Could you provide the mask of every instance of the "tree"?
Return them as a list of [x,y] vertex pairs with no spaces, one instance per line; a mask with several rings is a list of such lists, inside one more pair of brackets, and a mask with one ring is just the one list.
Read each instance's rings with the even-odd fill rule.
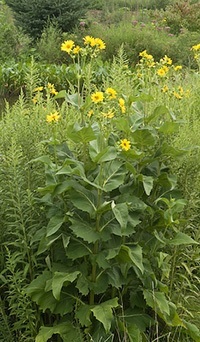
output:
[[13,11],[16,22],[17,25],[21,26],[23,30],[33,38],[38,38],[41,34],[47,23],[56,23],[59,28],[64,32],[68,32],[72,30],[76,25],[79,19],[84,16],[89,6],[89,0],[31,0],[5,0],[6,3]]

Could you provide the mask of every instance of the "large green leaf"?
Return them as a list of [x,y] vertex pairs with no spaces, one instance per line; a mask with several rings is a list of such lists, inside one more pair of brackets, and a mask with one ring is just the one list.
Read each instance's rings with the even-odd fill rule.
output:
[[120,249],[119,253],[117,257],[122,263],[130,263],[134,265],[143,273],[144,271],[143,259],[142,252],[142,247],[138,245],[136,245],[129,247],[125,245],[122,245]]
[[152,291],[144,289],[143,291],[144,297],[148,305],[152,308],[157,312],[161,312],[161,314],[166,315],[166,313],[169,317],[170,313],[170,309],[168,300],[166,298],[164,292]]
[[192,341],[199,342],[200,342],[200,331],[198,327],[194,324],[191,323],[184,320],[185,321],[183,321],[186,328],[186,333],[194,340]]
[[82,240],[73,240],[71,239],[66,251],[66,253],[67,257],[73,260],[75,260],[84,256],[88,255],[92,252],[86,244],[84,244]]
[[98,232],[95,229],[94,224],[89,224],[91,223],[81,221],[81,220],[69,218],[72,223],[70,227],[70,228],[77,237],[81,238],[85,241],[92,243],[96,242],[100,237]]
[[156,137],[155,133],[150,130],[151,129],[144,128],[143,129],[139,129],[132,133],[132,137],[136,144],[141,148],[152,146],[154,145],[156,141]]
[[142,337],[141,332],[138,327],[134,324],[131,325],[127,325],[126,329],[127,331],[128,337],[129,335],[130,342],[142,342]]
[[184,244],[186,245],[199,244],[199,243],[186,234],[181,232],[177,232],[179,233],[176,233],[175,237],[169,240],[166,240],[168,244],[175,245],[175,246],[178,245]]
[[97,179],[102,185],[104,191],[109,192],[119,187],[123,183],[125,175],[124,168],[122,168],[122,163],[118,160],[113,160],[115,161],[107,162],[104,166],[102,174],[99,175],[95,181],[96,183]]
[[73,282],[77,277],[80,273],[81,272],[76,271],[72,273],[59,272],[55,272],[53,277],[52,284],[52,289],[53,295],[59,302],[60,298],[60,294],[62,287],[64,284],[65,283]]
[[79,321],[81,325],[81,326],[86,327],[90,326],[92,323],[90,319],[91,313],[91,307],[88,305],[81,305],[76,309],[75,316]]
[[118,298],[114,298],[112,299],[107,301],[95,306],[95,307],[91,309],[91,310],[98,321],[100,321],[103,325],[106,332],[109,332],[113,318],[113,314],[112,309],[118,307]]
[[122,230],[126,230],[125,229],[127,225],[128,219],[128,213],[129,215],[127,204],[125,203],[114,204],[114,201],[112,204],[112,210],[114,215],[116,219],[119,223],[121,227]]
[[62,225],[65,219],[65,217],[63,216],[58,215],[57,217],[57,215],[52,217],[51,218],[47,226],[47,232],[46,236],[48,237],[56,233]]
[[83,188],[81,189],[75,189],[71,191],[70,190],[69,196],[70,194],[70,200],[76,208],[89,213],[91,217],[93,216],[94,218],[96,211],[96,203],[95,205],[96,200],[95,196],[92,192]]
[[61,335],[59,336],[62,337],[63,342],[67,342],[71,341],[76,342],[83,342],[83,338],[81,336],[80,332],[69,322],[66,322],[59,324],[52,327],[46,327],[42,326],[36,338],[35,342],[46,342],[55,334]]
[[145,192],[148,196],[149,196],[153,188],[154,179],[153,177],[144,175],[140,175],[139,177],[141,178]]
[[69,130],[68,129],[67,136],[69,140],[70,138],[73,142],[78,143],[87,143],[95,139],[96,137],[91,126],[87,126],[89,127],[83,127],[78,130],[76,130],[72,127],[71,126]]

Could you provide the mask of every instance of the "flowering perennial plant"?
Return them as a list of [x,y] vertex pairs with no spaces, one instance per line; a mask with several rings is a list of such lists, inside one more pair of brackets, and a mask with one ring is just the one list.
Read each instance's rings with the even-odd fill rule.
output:
[[[42,271],[28,286],[27,293],[37,304],[43,313],[50,313],[53,322],[52,326],[42,326],[35,341],[46,341],[55,333],[66,339],[81,341],[87,340],[100,341],[109,341],[111,336],[117,340],[135,341],[136,336],[138,341],[146,340],[147,329],[154,329],[155,317],[159,317],[157,330],[163,335],[163,326],[185,329],[186,333],[195,332],[179,314],[171,296],[170,270],[172,266],[173,249],[182,244],[194,244],[194,240],[179,230],[182,223],[180,215],[186,203],[176,192],[177,186],[176,177],[170,173],[170,162],[173,157],[182,152],[169,145],[168,136],[178,126],[168,107],[155,105],[151,112],[146,112],[145,103],[153,99],[139,88],[138,95],[122,94],[109,76],[100,84],[88,84],[87,79],[86,66],[82,61],[86,55],[93,60],[101,50],[105,50],[105,44],[101,39],[85,36],[84,47],[78,48],[72,40],[64,41],[61,49],[69,54],[74,61],[75,47],[79,56],[77,69],[82,81],[82,88],[78,77],[78,86],[71,87],[78,92],[71,93],[61,90],[58,94],[52,85],[47,86],[49,93],[48,101],[64,98],[66,104],[66,122],[69,114],[73,113],[74,120],[68,125],[62,137],[57,130],[53,129],[54,134],[53,149],[49,149],[49,155],[40,156],[36,161],[45,164],[46,183],[40,190],[41,197],[39,201],[47,211],[47,223],[32,240],[40,240],[38,251]],[[157,64],[152,56],[143,51],[140,55],[143,61],[138,67],[143,74],[145,68],[154,72],[155,79],[160,81],[160,75],[156,72],[161,68],[167,75],[164,82],[173,68],[171,59],[166,56]],[[59,111],[53,111],[45,117],[48,123],[57,123],[60,118]],[[168,84],[164,83],[162,88],[163,97],[169,92]],[[179,95],[183,97],[184,91],[180,85],[176,90]],[[128,73],[130,83],[134,74]],[[46,262],[41,264],[42,254]],[[63,123],[65,119],[62,114]]]

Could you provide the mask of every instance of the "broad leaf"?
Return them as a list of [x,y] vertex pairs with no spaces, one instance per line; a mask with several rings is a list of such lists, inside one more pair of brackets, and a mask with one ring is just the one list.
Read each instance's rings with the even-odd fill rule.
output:
[[96,242],[100,237],[98,232],[95,229],[94,225],[83,221],[74,219],[70,219],[70,220],[72,223],[70,227],[70,228],[77,237],[81,238],[85,241],[92,243]]
[[75,207],[81,210],[89,213],[91,217],[95,215],[96,211],[96,208],[95,203],[96,199],[94,195],[91,191],[88,191],[84,188],[80,190],[79,189],[75,189],[71,191],[70,192],[70,199],[71,201]]
[[106,332],[109,332],[111,327],[112,319],[113,321],[113,316],[112,309],[118,307],[118,298],[114,298],[112,299],[107,301],[98,305],[97,305],[93,308],[91,310],[98,321],[100,321],[103,325]]
[[55,272],[53,277],[52,284],[52,289],[53,295],[59,302],[60,298],[60,294],[62,287],[64,284],[65,283],[73,282],[77,277],[80,272],[76,271],[72,273],[59,272]]
[[87,327],[91,325],[92,323],[90,319],[91,313],[91,309],[89,305],[81,305],[76,309],[75,316],[79,321],[82,327]]
[[128,219],[128,213],[129,215],[127,204],[125,203],[114,204],[114,201],[112,204],[112,210],[114,215],[116,219],[119,223],[121,227],[122,230],[126,230],[125,229],[127,225]]
[[53,216],[50,220],[47,226],[47,232],[46,236],[48,237],[52,235],[57,232],[62,225],[65,219],[65,218],[66,217],[58,215],[60,216]]
[[144,271],[143,260],[142,251],[142,247],[138,245],[133,246],[129,247],[124,245],[122,245],[118,255],[117,258],[123,263],[131,263],[137,267],[143,274]]
[[83,338],[81,337],[80,333],[71,323],[67,322],[52,326],[54,327],[46,327],[42,326],[40,329],[39,333],[36,337],[36,338],[35,342],[47,342],[54,334],[58,334],[63,340],[63,342],[67,342],[71,341],[76,342],[83,342]]
[[152,308],[157,312],[159,313],[160,312],[164,315],[166,315],[166,313],[169,317],[170,313],[169,303],[167,300],[164,293],[156,291],[152,291],[146,290],[144,289],[143,291],[144,297],[148,305]]
[[199,244],[199,243],[186,234],[181,232],[178,232],[173,239],[169,240],[167,240],[168,244],[175,245],[175,246],[178,245],[184,244],[188,245],[193,244]]
[[78,143],[87,143],[95,139],[96,137],[91,126],[87,126],[89,127],[85,127],[81,128],[78,130],[77,131],[71,128],[72,129],[69,129],[67,133],[67,137],[73,141],[73,142]]

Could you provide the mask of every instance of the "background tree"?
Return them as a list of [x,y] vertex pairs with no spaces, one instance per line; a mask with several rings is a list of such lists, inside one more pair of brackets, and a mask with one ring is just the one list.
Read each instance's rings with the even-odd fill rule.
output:
[[84,16],[88,8],[91,3],[87,0],[77,1],[79,0],[31,0],[33,1],[25,0],[5,0],[6,4],[13,10],[17,25],[21,26],[23,30],[33,38],[38,38],[47,24],[48,22],[54,23],[64,32],[68,32],[72,30],[77,24],[79,19]]

